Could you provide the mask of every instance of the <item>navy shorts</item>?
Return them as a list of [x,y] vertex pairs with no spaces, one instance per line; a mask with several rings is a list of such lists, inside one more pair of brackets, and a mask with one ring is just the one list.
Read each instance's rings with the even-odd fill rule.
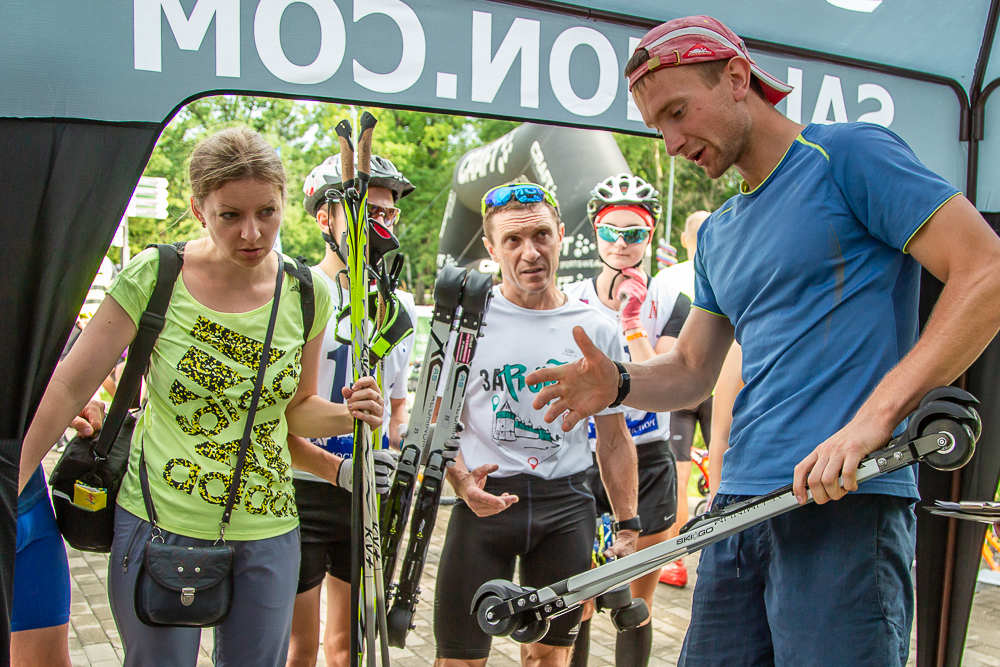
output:
[[[677,667],[735,666],[856,667],[863,665],[906,666],[915,599],[909,570],[915,553],[916,519],[909,499],[875,494],[851,494],[839,501],[797,508],[703,549],[693,599],[691,621]],[[714,505],[727,505],[747,497],[719,495]]]
[[14,564],[14,586],[11,631],[16,632],[58,626],[68,623],[70,614],[70,578],[67,557],[63,541],[58,529],[50,499],[47,494],[23,514],[17,516],[16,554]]

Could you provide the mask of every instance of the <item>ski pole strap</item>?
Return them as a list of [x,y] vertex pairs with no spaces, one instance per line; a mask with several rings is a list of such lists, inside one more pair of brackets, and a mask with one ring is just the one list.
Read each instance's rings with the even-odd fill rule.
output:
[[388,354],[408,336],[413,332],[412,322],[408,312],[401,305],[396,293],[390,293],[385,301],[386,311],[384,320],[375,332],[370,347],[372,355],[376,361],[384,360]]
[[184,245],[157,244],[159,258],[156,283],[146,308],[140,317],[135,337],[130,344],[125,368],[110,409],[94,449],[95,457],[99,459],[106,458],[116,440],[135,397],[138,393],[156,341],[165,323],[165,316],[176,279],[181,270],[182,260],[179,251]]

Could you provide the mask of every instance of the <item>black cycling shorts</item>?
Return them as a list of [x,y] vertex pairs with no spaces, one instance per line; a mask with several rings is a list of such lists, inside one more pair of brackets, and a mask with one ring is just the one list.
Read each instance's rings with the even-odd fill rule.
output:
[[[667,530],[676,521],[677,499],[676,491],[677,479],[675,459],[669,443],[663,440],[636,445],[638,464],[638,508],[642,529],[641,536],[657,534]],[[596,458],[588,471],[592,490],[593,488],[598,514],[613,513],[611,505],[600,476]]]
[[351,493],[329,483],[294,479],[294,484],[301,536],[301,557],[297,593],[302,593],[320,585],[327,573],[344,582],[351,582]]
[[710,444],[711,438],[712,404],[713,397],[711,396],[692,410],[684,410],[672,412],[670,426],[670,445],[677,462],[688,462],[692,460],[690,452],[694,439],[696,426],[700,424],[706,447]]
[[[540,588],[590,569],[596,517],[594,499],[584,472],[549,481],[527,473],[503,478],[487,478],[484,490],[496,496],[506,492],[518,496],[519,501],[498,514],[480,519],[460,500],[453,508],[438,569],[434,609],[434,628],[438,658],[473,660],[489,658],[491,637],[482,631],[470,609],[476,592],[481,585],[493,579],[512,579],[518,557],[522,585]],[[573,646],[583,612],[581,607],[553,620],[541,644],[563,647]]]

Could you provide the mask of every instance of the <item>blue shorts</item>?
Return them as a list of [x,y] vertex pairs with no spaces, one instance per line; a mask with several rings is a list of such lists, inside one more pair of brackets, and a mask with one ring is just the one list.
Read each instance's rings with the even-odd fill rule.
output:
[[[852,494],[836,502],[800,507],[705,548],[701,555],[689,627],[677,667],[735,666],[856,667],[863,665],[906,666],[915,603],[910,568],[915,552],[915,515],[907,498],[870,494]],[[727,505],[747,497],[720,495],[714,505]]]
[[58,529],[50,499],[47,495],[17,519],[16,555],[14,565],[14,583],[11,631],[15,632],[63,625],[68,623],[70,614],[70,579],[68,561],[63,541]]

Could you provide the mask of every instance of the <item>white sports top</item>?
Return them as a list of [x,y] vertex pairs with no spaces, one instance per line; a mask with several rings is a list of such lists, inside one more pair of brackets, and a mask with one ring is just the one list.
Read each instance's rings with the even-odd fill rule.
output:
[[[654,278],[648,281],[647,295],[640,312],[642,324],[648,335],[650,344],[654,349],[661,336],[677,336],[690,309],[691,300],[681,294],[678,289],[665,280]],[[670,413],[657,413],[625,408],[626,420],[635,445],[668,440],[670,435]],[[564,286],[566,293],[590,305],[615,327],[626,359],[631,360],[626,339],[619,323],[619,313],[607,307],[597,295],[595,277]],[[592,447],[596,441],[596,433],[591,419],[588,431]]]

